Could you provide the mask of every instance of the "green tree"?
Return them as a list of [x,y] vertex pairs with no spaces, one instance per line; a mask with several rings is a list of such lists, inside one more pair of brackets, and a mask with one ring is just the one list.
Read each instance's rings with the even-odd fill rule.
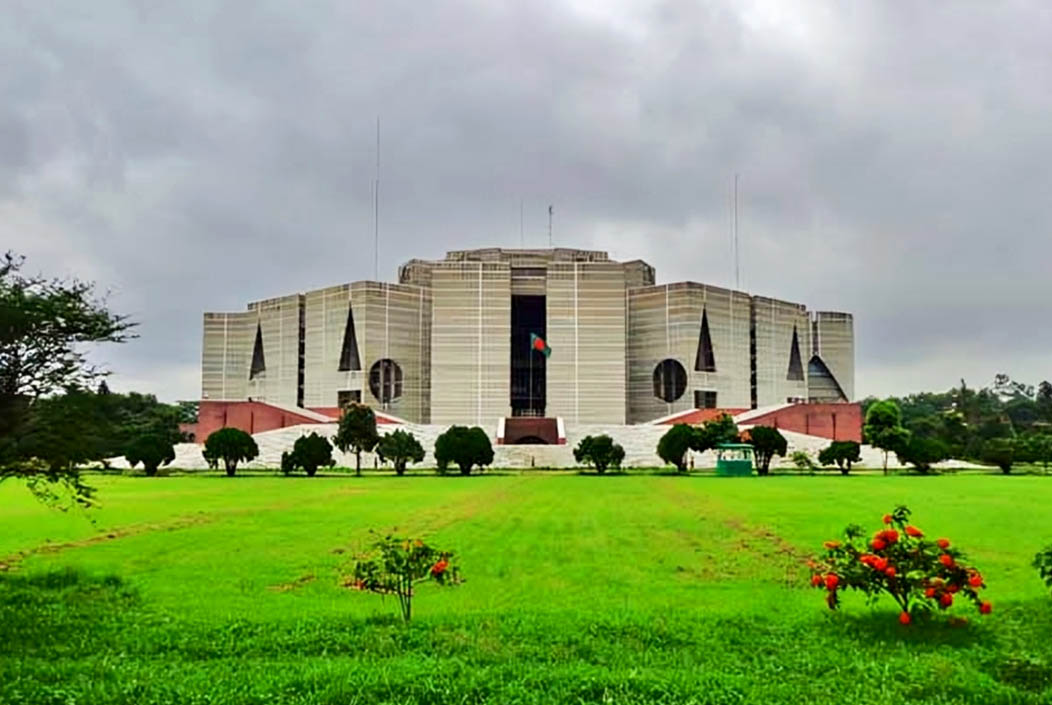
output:
[[739,431],[732,417],[727,414],[721,414],[720,416],[703,424],[697,429],[697,433],[691,449],[699,453],[714,448],[723,443],[734,443],[739,441]]
[[82,390],[71,390],[67,393],[38,400],[32,406],[26,419],[22,424],[15,453],[23,459],[35,458],[43,462],[52,474],[75,473],[77,466],[115,454],[107,453],[112,427],[101,408],[94,393]]
[[697,430],[686,424],[675,424],[660,438],[657,447],[657,454],[664,462],[675,466],[678,472],[685,473],[687,470],[686,453],[698,445]]
[[949,456],[946,444],[936,439],[915,436],[910,436],[895,452],[901,464],[912,465],[920,472],[925,474],[929,472],[933,464],[947,459]]
[[379,440],[375,415],[372,409],[364,404],[352,403],[345,408],[339,422],[339,426],[334,439],[335,445],[343,452],[354,452],[356,459],[356,475],[361,476],[361,452],[370,452],[375,448]]
[[485,432],[480,427],[468,427],[453,425],[436,439],[434,453],[439,472],[444,472],[450,463],[457,465],[462,475],[470,474],[472,467],[476,465],[481,468],[492,463],[494,455],[490,441]]
[[[47,471],[41,472],[41,464],[28,462],[27,446],[21,437],[36,401],[65,389],[89,386],[106,373],[88,361],[87,354],[91,344],[127,341],[131,336],[132,323],[124,316],[113,313],[97,295],[93,284],[74,280],[50,279],[22,274],[24,259],[9,252],[0,258],[0,481],[12,477],[23,478],[40,498],[54,497],[49,487],[59,485],[66,488],[77,503],[90,504],[91,489],[81,481],[75,462],[64,464],[46,463]],[[79,429],[75,426],[66,429],[67,437],[75,436]]]
[[759,475],[764,476],[768,475],[771,461],[775,455],[784,457],[787,451],[787,441],[778,429],[765,426],[756,426],[749,430],[749,443],[753,446],[757,464],[757,471]]
[[1044,472],[1047,474],[1049,462],[1052,462],[1052,435],[1045,433],[1033,433],[1026,440],[1029,452],[1033,462],[1042,464]]
[[608,467],[619,468],[625,456],[625,452],[622,446],[615,442],[606,434],[597,436],[585,436],[578,444],[573,451],[576,462],[590,464],[597,470],[598,474],[604,474]]
[[391,462],[397,475],[402,476],[405,472],[408,463],[418,463],[424,460],[425,451],[419,442],[412,433],[401,430],[396,430],[391,433],[383,435],[377,446],[377,453],[382,462]]
[[861,460],[860,445],[854,441],[834,441],[819,453],[818,461],[822,466],[836,465],[844,476],[849,474],[852,464]]
[[1010,474],[1013,465],[1015,461],[1015,440],[1006,438],[995,438],[987,441],[983,444],[981,456],[983,461],[997,466],[1005,475]]
[[282,460],[282,472],[287,475],[297,469],[303,469],[309,478],[315,476],[318,468],[322,466],[331,467],[334,463],[332,452],[333,447],[327,438],[313,432],[296,439],[291,453],[283,453]]
[[902,424],[901,410],[895,401],[890,399],[873,403],[867,410],[863,432],[868,443],[883,451],[884,456],[883,471],[887,475],[887,465],[889,452],[897,451],[903,448],[909,440],[911,434]]
[[209,466],[215,468],[221,460],[225,469],[226,475],[231,477],[235,475],[236,468],[239,462],[248,462],[258,457],[259,451],[258,447],[251,435],[237,428],[225,427],[214,432],[206,439],[202,453]]
[[125,458],[133,469],[141,461],[147,476],[155,476],[160,466],[169,464],[175,460],[174,448],[171,442],[162,436],[150,434],[146,434],[132,441],[125,452]]

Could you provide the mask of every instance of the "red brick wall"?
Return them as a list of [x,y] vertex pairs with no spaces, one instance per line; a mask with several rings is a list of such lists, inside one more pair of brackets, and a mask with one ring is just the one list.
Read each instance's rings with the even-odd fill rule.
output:
[[743,413],[749,409],[739,409],[730,408],[726,409],[695,409],[686,411],[660,423],[671,425],[680,424],[685,424],[698,425],[719,418],[721,415],[726,414],[733,416]]
[[196,442],[203,443],[212,432],[224,427],[238,428],[252,434],[301,424],[318,423],[315,419],[289,412],[261,402],[240,401],[236,402],[202,400],[200,404],[196,434]]
[[811,404],[801,403],[747,420],[744,424],[761,426],[769,426],[784,430],[822,437],[832,440],[851,440],[862,443],[862,414],[860,405],[851,403]]
[[[307,410],[330,417],[334,422],[338,422],[342,412],[339,407],[312,407]],[[399,422],[384,415],[384,412],[378,412],[374,410],[374,414],[378,425],[389,424],[395,424]]]

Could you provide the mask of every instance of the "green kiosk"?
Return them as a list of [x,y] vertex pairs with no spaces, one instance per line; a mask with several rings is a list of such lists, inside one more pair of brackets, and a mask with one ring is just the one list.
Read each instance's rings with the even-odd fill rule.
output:
[[750,444],[734,443],[720,443],[716,448],[717,460],[715,473],[719,476],[751,476],[753,469],[753,448]]

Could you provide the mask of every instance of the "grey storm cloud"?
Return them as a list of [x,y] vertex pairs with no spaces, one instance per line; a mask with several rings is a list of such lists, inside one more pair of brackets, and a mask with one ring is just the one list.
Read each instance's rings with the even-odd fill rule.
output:
[[1052,77],[1052,12],[1047,3],[807,2],[493,2],[53,2],[1,0],[0,36],[0,247],[25,253],[36,271],[90,278],[111,291],[111,303],[142,322],[138,341],[98,352],[114,371],[114,388],[153,391],[165,399],[198,397],[202,311],[242,309],[246,301],[373,276],[372,188],[376,118],[381,118],[380,277],[390,280],[401,261],[475,246],[519,246],[521,202],[526,246],[547,245],[547,205],[554,204],[556,245],[599,248],[656,265],[660,282],[688,279],[733,286],[730,221],[733,174],[741,174],[742,288],[856,315],[858,390],[876,395],[951,386],[962,376],[981,384],[1002,370],[1033,383],[1051,376],[1052,328],[1043,325],[1049,299]]

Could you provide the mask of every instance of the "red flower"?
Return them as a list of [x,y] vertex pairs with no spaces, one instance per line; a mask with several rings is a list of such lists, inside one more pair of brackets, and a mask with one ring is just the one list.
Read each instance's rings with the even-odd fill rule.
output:
[[956,594],[959,590],[960,586],[956,584],[950,584],[947,589],[949,593],[954,594]]
[[953,595],[947,592],[942,594],[939,600],[940,604],[943,608],[947,608],[951,606],[953,602]]
[[978,573],[973,573],[969,578],[969,586],[977,588],[982,586],[983,582],[982,576]]
[[905,532],[912,537],[918,538],[923,536],[923,532],[919,529],[912,525],[910,525],[905,528]]
[[883,523],[886,524],[891,524],[892,520],[892,516],[890,514],[887,514],[883,515]]
[[939,538],[936,543],[940,549],[945,550],[950,547],[950,541],[945,538]]
[[888,567],[888,563],[886,558],[881,558],[874,559],[872,566],[875,570],[883,572]]
[[865,565],[871,565],[877,557],[871,554],[861,554],[859,557],[860,562]]
[[984,615],[989,614],[992,610],[992,605],[989,601],[985,601],[980,604],[979,609],[980,613]]
[[431,574],[436,577],[440,575],[446,571],[448,567],[448,562],[444,560],[440,560],[435,563],[431,570]]
[[832,591],[836,589],[839,583],[839,578],[836,574],[830,573],[825,576],[825,585],[828,590]]
[[884,540],[888,543],[893,543],[897,542],[899,538],[899,534],[897,530],[892,529],[888,529],[883,532],[883,536]]
[[888,566],[885,571],[885,574],[890,578],[894,578],[896,575],[896,570],[894,566]]
[[954,561],[953,557],[948,554],[943,553],[939,557],[940,562],[946,567],[950,568],[954,566]]
[[811,579],[811,583],[813,587],[818,587],[823,584],[823,580],[822,576],[818,574],[814,574]]
[[874,539],[870,544],[872,549],[876,551],[883,550],[886,546],[885,542],[881,539]]
[[899,620],[900,624],[904,625],[909,625],[911,621],[911,617],[910,617],[909,613],[905,611],[899,614]]
[[931,587],[930,587],[925,590],[925,596],[928,598],[932,598],[935,596],[936,590],[935,588]]
[[827,541],[823,544],[826,549],[832,550],[839,547],[841,542],[835,541]]

